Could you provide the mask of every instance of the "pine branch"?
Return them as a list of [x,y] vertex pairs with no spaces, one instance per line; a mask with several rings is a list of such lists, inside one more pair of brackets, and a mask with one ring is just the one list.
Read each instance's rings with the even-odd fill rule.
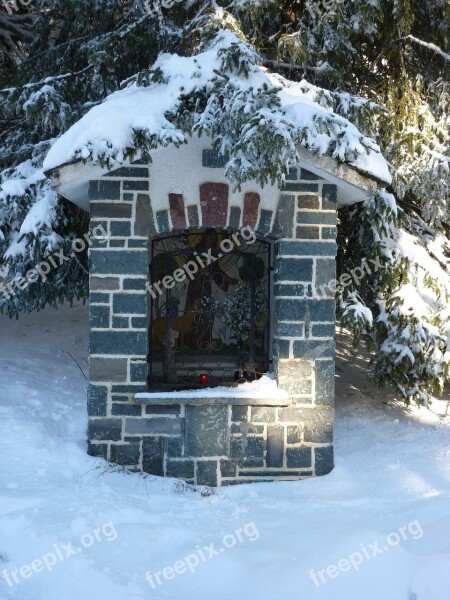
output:
[[299,70],[307,70],[312,72],[316,72],[320,69],[311,66],[299,64],[293,64],[270,59],[264,59],[263,62],[264,65],[271,65],[276,67],[292,69]]
[[[48,77],[43,80],[26,84],[18,89],[28,89],[32,87],[36,87],[46,85],[66,79],[79,76],[87,72],[92,69],[97,65],[93,64],[89,64],[88,66],[76,72],[68,73],[61,75],[53,77]],[[0,90],[0,93],[9,93],[13,90],[19,88],[7,88]]]
[[425,48],[432,51],[438,55],[442,58],[447,62],[450,62],[450,54],[445,53],[443,50],[436,45],[432,43],[426,42],[409,34],[408,36],[398,39],[398,41],[410,41]]

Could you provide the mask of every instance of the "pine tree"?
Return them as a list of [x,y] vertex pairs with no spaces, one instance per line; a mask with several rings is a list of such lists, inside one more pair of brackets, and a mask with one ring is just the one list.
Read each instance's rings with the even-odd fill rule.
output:
[[[227,73],[245,74],[257,62],[301,84],[316,100],[348,119],[379,144],[392,167],[394,179],[391,189],[371,200],[339,212],[339,275],[360,269],[362,279],[337,288],[338,318],[353,331],[355,343],[364,342],[375,351],[374,374],[377,384],[391,383],[405,399],[425,403],[449,378],[450,315],[447,306],[450,290],[449,266],[450,188],[449,182],[450,6],[443,0],[242,0],[175,3],[155,1],[67,0],[36,0],[33,7],[12,16],[0,11],[0,63],[2,67],[0,102],[0,251],[5,258],[9,278],[21,275],[49,252],[63,248],[70,254],[71,241],[86,232],[86,216],[53,193],[41,171],[43,158],[53,140],[108,94],[133,81],[146,86],[164,74],[151,68],[159,52],[197,53],[210,45],[219,31],[232,30],[239,41],[223,52],[223,62],[214,86],[186,99],[172,120],[181,131],[202,130],[213,136],[217,149],[231,151],[236,158],[228,164],[227,176],[236,184],[253,176],[263,183],[282,180],[299,140],[286,122],[255,121],[249,116],[267,108],[266,114],[278,111],[276,95],[269,88],[243,94],[226,79]],[[0,307],[11,314],[87,295],[87,256],[72,254],[71,259],[44,282],[33,284]],[[135,144],[150,153],[158,141],[137,135]],[[244,145],[242,130],[258,132]],[[369,276],[367,264],[383,265]],[[245,113],[237,107],[245,104],[253,109]],[[20,26],[10,36],[15,17]],[[340,147],[328,149],[339,157]]]

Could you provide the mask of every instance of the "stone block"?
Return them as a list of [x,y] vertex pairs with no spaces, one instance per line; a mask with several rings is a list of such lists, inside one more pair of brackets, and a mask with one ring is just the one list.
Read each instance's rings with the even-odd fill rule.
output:
[[304,430],[304,441],[307,443],[332,443],[333,439],[333,426],[331,422],[326,423],[316,424],[306,424]]
[[105,218],[130,219],[132,215],[132,203],[118,203],[96,202],[91,202],[90,204],[91,218]]
[[304,324],[300,323],[288,323],[278,322],[276,325],[276,335],[280,337],[304,337]]
[[295,200],[293,195],[282,194],[280,198],[277,211],[276,210],[275,220],[273,228],[273,235],[281,238],[292,238],[293,236],[295,205]]
[[236,477],[237,473],[237,469],[238,461],[236,460],[226,459],[228,460],[221,460],[220,463],[220,468],[221,476],[224,477]]
[[[327,286],[336,279],[336,263],[335,259],[328,259],[317,259],[315,267],[315,287],[316,293],[323,295],[321,290],[322,286]],[[335,290],[326,288],[324,291],[328,296],[330,291],[333,296]]]
[[300,299],[283,298],[275,300],[275,313],[279,321],[305,321],[309,307],[309,316],[313,321],[334,322],[335,318],[335,301],[330,299],[312,300],[308,299],[307,301]]
[[256,425],[245,421],[240,423],[231,423],[231,433],[238,433],[238,434],[242,433],[247,434],[247,433],[256,434],[262,434],[264,431],[264,425]]
[[132,327],[135,328],[143,329],[147,329],[148,325],[147,321],[147,317],[132,317],[131,319]]
[[[107,403],[108,391],[106,387],[102,386],[94,385],[90,384],[88,387],[87,398],[87,410],[89,416],[106,416],[107,412]],[[90,378],[91,382],[94,379]]]
[[88,439],[92,441],[97,440],[102,441],[106,440],[113,441],[117,441],[121,439],[122,431],[122,419],[107,419],[102,418],[98,419],[90,419],[88,426]]
[[131,274],[147,275],[148,266],[147,261],[147,251],[137,250],[107,250],[91,249],[90,258],[91,270],[92,274],[108,274],[133,275]]
[[114,358],[108,358],[91,356],[89,360],[89,377],[91,381],[102,382],[122,382],[127,380],[127,358],[122,358],[118,359]]
[[115,329],[129,329],[129,317],[119,317],[113,316],[112,319],[112,328]]
[[287,360],[279,360],[277,366],[277,377],[279,385],[282,383],[288,383],[290,379],[306,378],[311,377],[313,370],[312,364],[307,361],[299,359],[291,359]]
[[295,424],[304,423],[324,423],[332,422],[334,417],[334,410],[327,406],[301,407],[295,407],[279,408],[279,422],[290,422]]
[[137,355],[146,356],[148,343],[146,332],[130,331],[92,331],[90,334],[90,350],[91,354]]
[[123,289],[128,291],[129,290],[137,290],[142,291],[146,289],[146,287],[147,279],[145,279],[141,277],[142,278],[127,278],[123,280]]
[[145,237],[155,235],[156,231],[153,212],[149,195],[145,194],[138,194],[136,202],[136,213],[134,227],[134,235]]
[[310,283],[306,284],[300,283],[285,283],[283,284],[274,284],[274,296],[276,297],[293,296],[297,298],[312,298],[312,286]]
[[299,447],[297,448],[287,448],[286,452],[287,464],[287,468],[310,468],[312,465],[312,449],[309,447]]
[[138,314],[145,315],[147,312],[147,296],[144,294],[122,293],[115,293],[113,296],[113,314]]
[[147,180],[123,180],[123,190],[134,191],[148,191],[149,187],[149,181]]
[[271,229],[272,219],[273,215],[273,211],[268,210],[264,209],[261,209],[258,223],[256,231],[257,234],[262,236],[270,234]]
[[181,437],[167,437],[169,438],[164,438],[165,450],[169,458],[181,458],[182,454],[182,441]]
[[194,228],[199,227],[199,217],[198,206],[196,205],[191,205],[187,207],[189,226],[189,227]]
[[170,230],[169,219],[169,215],[168,210],[160,210],[156,212],[156,220],[157,228],[159,233],[168,233]]
[[89,296],[89,301],[91,305],[94,304],[108,304],[109,306],[110,300],[110,294],[104,293],[99,293],[90,291]]
[[112,393],[124,394],[133,395],[140,392],[144,391],[142,384],[136,384],[116,384],[112,385]]
[[188,480],[194,478],[194,461],[186,459],[184,460],[171,459],[167,459],[166,464],[166,470],[165,475],[169,477],[174,477],[183,479]]
[[228,432],[228,406],[210,406],[202,407],[186,406],[185,421],[185,452],[186,456],[198,457],[209,456],[223,456],[228,454],[229,437]]
[[336,243],[329,241],[293,241],[283,240],[278,243],[278,251],[279,255],[284,255],[291,256],[295,255],[302,256],[336,256],[337,250]]
[[317,175],[303,168],[301,168],[300,177],[301,180],[312,180],[316,181],[322,179]]
[[275,408],[271,407],[266,407],[251,407],[251,415],[250,420],[255,423],[262,422],[266,423],[275,421]]
[[334,403],[335,387],[335,367],[334,356],[332,360],[320,360],[315,363],[316,396],[315,401],[318,404],[328,404],[332,405]]
[[163,465],[164,455],[164,438],[158,437],[148,437],[143,439],[142,446],[142,467],[144,472],[160,476],[164,475],[164,469]]
[[274,337],[273,342],[273,351],[274,357],[279,358],[285,359],[290,357],[290,344],[289,340],[285,340]]
[[217,474],[218,472],[218,460],[205,461],[197,461],[196,467],[196,479],[198,485],[217,486],[218,480]]
[[315,474],[319,476],[324,475],[330,472],[334,466],[334,462],[333,447],[332,445],[324,447],[319,447],[314,449],[315,461]]
[[240,469],[251,469],[264,467],[264,459],[262,458],[249,458],[247,459],[242,459],[238,461],[238,465]]
[[90,200],[120,200],[120,181],[97,180],[93,180],[89,182],[89,186],[88,195]]
[[316,360],[322,358],[334,357],[336,352],[334,341],[310,340],[298,340],[293,342],[293,353],[294,357],[309,360]]
[[315,226],[298,226],[296,229],[296,239],[320,239],[320,228]]
[[315,337],[333,338],[335,334],[335,324],[312,324],[312,336]]
[[89,308],[89,320],[91,328],[109,328],[110,324],[110,310],[109,306],[99,306],[91,304]]
[[111,414],[114,416],[141,416],[141,406],[139,405],[121,402],[118,403],[114,402],[112,403]]
[[152,415],[156,414],[163,415],[180,415],[180,405],[146,405],[146,414]]
[[87,451],[88,455],[95,457],[103,458],[107,460],[108,445],[105,443],[94,443],[88,442],[88,446]]
[[229,228],[233,230],[236,230],[240,228],[241,212],[241,208],[237,206],[231,206],[230,209],[229,224]]
[[336,227],[322,227],[322,232],[321,230],[322,235],[322,239],[327,240],[335,240],[337,236],[337,231]]
[[284,192],[285,191],[301,192],[306,193],[304,192],[318,193],[319,188],[318,184],[301,183],[297,183],[285,182],[282,188]]
[[304,282],[312,280],[313,264],[312,259],[278,257],[275,261],[275,282],[283,281]]
[[146,382],[148,373],[148,363],[145,361],[134,361],[132,360],[130,364],[130,380],[133,382]]
[[110,226],[110,235],[113,237],[127,237],[131,236],[131,223],[128,221],[111,221]]
[[89,284],[90,290],[106,290],[111,291],[120,289],[120,282],[119,278],[115,277],[105,277],[91,276],[89,280]]
[[337,217],[335,212],[332,213],[319,211],[315,212],[309,211],[299,211],[297,214],[297,223],[302,224],[322,225],[324,224],[335,225],[336,223]]
[[90,241],[101,241],[105,242],[108,235],[108,220],[99,220],[90,218],[89,225],[89,231]]
[[129,249],[130,248],[140,248],[142,249],[147,248],[148,244],[148,240],[142,239],[128,239],[127,241]]
[[324,184],[322,190],[322,210],[336,210],[337,206],[337,189],[336,185],[328,184]]
[[247,421],[248,419],[248,407],[242,406],[232,406],[232,422]]
[[221,154],[217,151],[212,149],[204,149],[202,152],[202,166],[209,168],[224,168],[229,159],[229,153]]
[[131,465],[135,466],[138,465],[140,458],[140,443],[129,443],[127,444],[111,444],[110,461],[122,465]]
[[260,458],[264,457],[265,446],[263,437],[252,437],[241,435],[243,436],[232,436],[231,443],[230,454],[231,458]]
[[283,467],[284,449],[284,428],[280,426],[271,425],[267,427],[267,444],[266,463],[268,467]]
[[297,205],[299,209],[316,210],[320,210],[320,201],[319,196],[310,194],[301,194],[297,196]]
[[127,434],[160,435],[177,435],[181,434],[181,422],[179,418],[175,417],[155,417],[151,418],[125,419],[125,431]]
[[303,426],[288,426],[287,429],[287,443],[290,444],[298,444],[302,442],[303,428]]

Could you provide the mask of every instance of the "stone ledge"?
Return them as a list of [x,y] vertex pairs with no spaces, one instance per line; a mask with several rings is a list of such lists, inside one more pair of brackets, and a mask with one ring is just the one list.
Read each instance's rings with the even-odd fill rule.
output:
[[211,406],[229,405],[236,406],[269,406],[286,407],[293,404],[286,393],[286,398],[260,397],[238,397],[240,395],[224,397],[220,395],[216,397],[211,395],[202,397],[193,397],[191,392],[177,392],[151,393],[142,392],[134,395],[134,403],[150,405],[170,405]]

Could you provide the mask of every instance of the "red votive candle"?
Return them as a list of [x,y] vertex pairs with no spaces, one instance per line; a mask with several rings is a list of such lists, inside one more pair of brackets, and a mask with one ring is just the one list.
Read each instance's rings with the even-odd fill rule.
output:
[[199,377],[199,382],[200,384],[204,384],[208,383],[208,378],[207,374],[200,374]]

